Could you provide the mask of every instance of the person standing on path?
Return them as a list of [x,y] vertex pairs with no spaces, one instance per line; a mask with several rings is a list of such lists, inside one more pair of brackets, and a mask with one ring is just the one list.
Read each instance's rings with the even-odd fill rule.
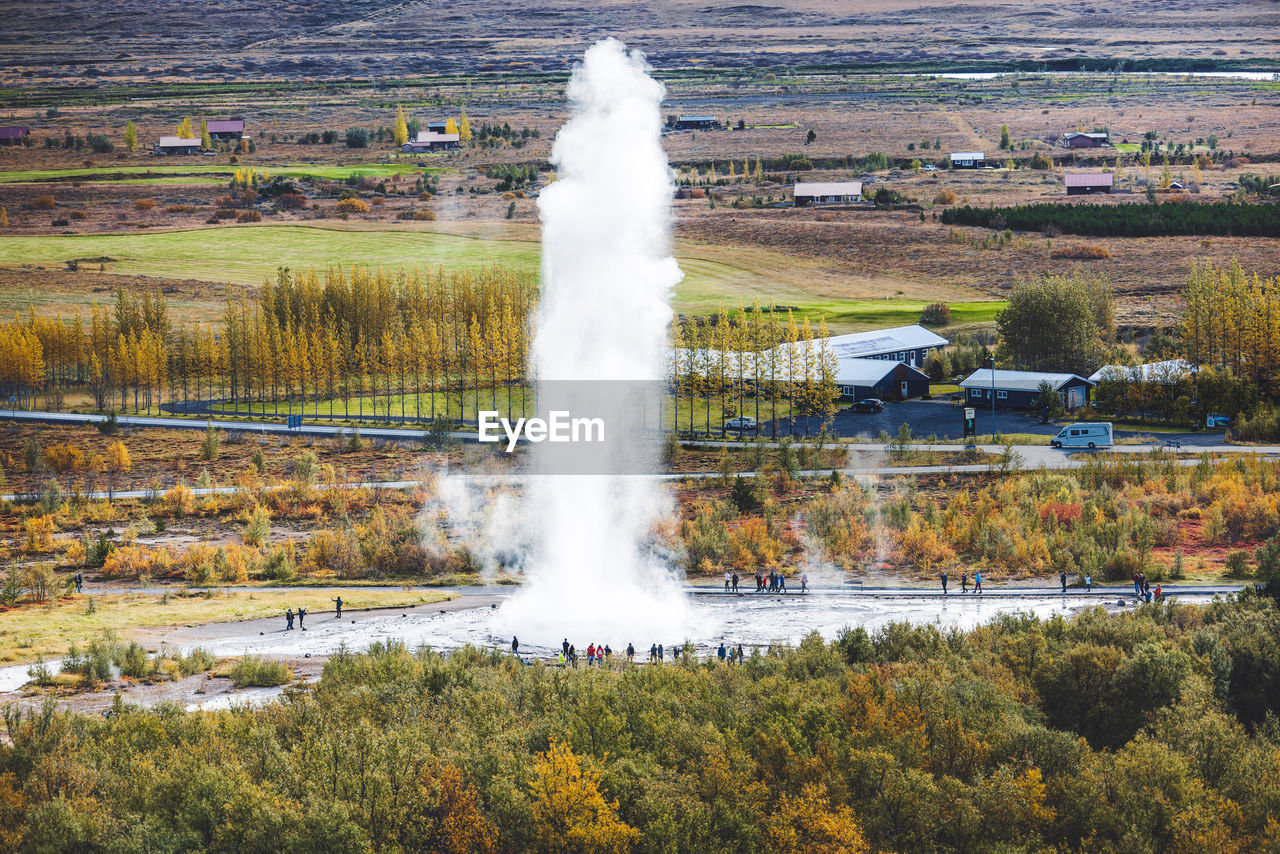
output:
[[626,653],[627,659],[629,663],[633,663],[634,659],[635,651],[633,644],[629,642],[626,649]]
[[511,650],[513,654],[518,656],[519,643],[517,637],[513,636],[511,644]]
[[808,593],[808,584],[807,573],[802,573],[801,578],[801,593]]
[[77,571],[73,577],[76,591],[77,594],[82,593],[83,577],[81,572]]
[[738,593],[739,577],[735,570],[732,575],[731,579],[732,585],[732,593]]
[[340,595],[336,598],[331,601],[335,601],[336,609],[335,619],[341,619],[342,615],[342,611],[343,601]]
[[294,627],[294,611],[290,608],[286,610],[285,616],[287,624],[286,626],[286,630],[292,630]]
[[726,570],[724,573],[724,592],[730,592],[731,588],[732,579],[732,575],[730,571]]
[[980,571],[976,571],[974,580],[975,588],[975,593],[982,593],[982,575]]
[[962,572],[962,593],[967,595],[968,589],[968,576],[967,571]]
[[723,640],[718,647],[717,655],[720,662],[723,663],[725,662],[727,655],[727,651]]
[[779,571],[777,578],[778,588],[778,592],[783,593],[787,593],[785,578],[785,575]]
[[737,647],[737,659],[739,664],[741,664],[743,660],[744,653],[743,648],[740,643]]
[[1067,591],[1067,574],[1063,570],[1060,574],[1060,579],[1062,594],[1063,592],[1064,596]]
[[299,607],[297,610],[297,616],[299,629],[305,630],[304,625],[304,619],[306,612],[305,608]]
[[1092,580],[1091,575],[1086,575],[1085,579],[1086,591],[1087,592],[1091,593],[1092,584]]
[[570,645],[566,637],[562,643],[562,650],[563,654],[567,657],[570,649]]
[[945,597],[948,591],[947,589],[948,581],[948,575],[944,570],[940,575],[942,591]]

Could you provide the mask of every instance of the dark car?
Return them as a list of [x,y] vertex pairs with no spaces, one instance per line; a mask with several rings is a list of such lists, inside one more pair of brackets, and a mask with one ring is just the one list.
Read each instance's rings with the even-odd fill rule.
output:
[[884,407],[882,400],[872,398],[860,400],[843,410],[844,412],[863,413],[880,413]]

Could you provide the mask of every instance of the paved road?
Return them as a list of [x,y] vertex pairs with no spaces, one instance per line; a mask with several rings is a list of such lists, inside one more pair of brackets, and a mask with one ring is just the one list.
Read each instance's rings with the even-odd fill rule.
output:
[[[882,434],[896,435],[902,424],[907,423],[917,441],[931,437],[942,439],[962,439],[961,408],[949,401],[906,401],[888,404],[881,413],[838,414],[832,419],[835,432],[838,437],[874,439]],[[210,418],[117,415],[118,424],[125,426],[204,430],[210,423],[224,430],[286,435],[332,436],[339,431],[349,433],[358,429],[362,436],[421,443],[426,427],[399,428],[358,425],[305,424],[292,430],[278,420],[241,420]],[[1041,424],[1039,418],[1019,411],[999,410],[996,416],[998,433],[1052,435],[1059,431],[1061,424]],[[21,421],[52,423],[90,424],[107,420],[105,415],[15,410],[0,410],[0,417]],[[1152,436],[1175,439],[1189,446],[1214,446],[1222,443],[1224,433],[1168,433],[1152,430],[1115,430],[1117,438]],[[457,441],[476,442],[475,430],[452,431],[449,436]],[[977,426],[980,431],[988,431],[991,425],[990,413],[978,412]],[[763,421],[758,434],[760,438],[772,437],[771,422]],[[808,419],[809,435],[817,435],[821,428],[820,419]],[[785,435],[790,423],[788,419],[778,419],[778,435]],[[805,419],[795,419],[796,436],[805,435]],[[693,429],[700,430],[704,425],[694,424]]]

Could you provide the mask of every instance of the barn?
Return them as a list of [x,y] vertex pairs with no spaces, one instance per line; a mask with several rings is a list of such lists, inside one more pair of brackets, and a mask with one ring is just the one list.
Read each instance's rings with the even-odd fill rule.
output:
[[929,389],[929,377],[921,371],[904,363],[862,358],[839,359],[835,383],[842,399],[853,401],[869,398],[877,398],[885,400],[902,400],[919,397],[927,393]]
[[21,126],[5,126],[0,128],[0,144],[7,145],[13,145],[20,144],[30,131],[29,127]]
[[1063,176],[1067,195],[1083,195],[1099,193],[1112,193],[1114,178],[1114,173],[1068,173]]
[[847,182],[797,182],[794,187],[793,196],[797,207],[828,204],[843,204],[862,200],[862,181],[849,181]]
[[1041,384],[1046,382],[1061,395],[1064,403],[1069,410],[1087,405],[1094,382],[1075,374],[1004,370],[994,370],[985,368],[977,370],[958,385],[964,391],[966,404],[991,407],[993,392],[996,407],[1026,409],[1034,408],[1039,397]]
[[426,124],[426,130],[432,133],[443,134],[447,132],[448,122],[446,121],[428,121]]
[[246,122],[242,119],[231,119],[229,120],[210,120],[206,122],[210,138],[217,140],[239,140],[244,134]]
[[1058,142],[1059,147],[1072,149],[1108,147],[1112,146],[1108,132],[1102,131],[1100,132],[1071,132],[1064,134]]
[[713,115],[694,115],[686,116],[682,115],[677,117],[675,122],[672,126],[674,129],[683,130],[715,129],[721,127],[717,117]]
[[187,155],[199,153],[201,147],[201,140],[197,138],[183,138],[176,136],[163,136],[153,147],[153,153],[160,155]]
[[402,152],[413,153],[456,149],[460,147],[460,135],[456,133],[449,134],[426,131],[419,133],[416,139],[404,143],[401,147]]
[[952,168],[981,168],[986,166],[985,152],[953,152],[949,155]]

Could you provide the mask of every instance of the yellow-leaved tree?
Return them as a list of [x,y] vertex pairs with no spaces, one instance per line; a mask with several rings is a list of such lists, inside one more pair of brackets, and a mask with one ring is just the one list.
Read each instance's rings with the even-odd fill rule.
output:
[[460,112],[458,132],[460,136],[460,142],[464,145],[470,143],[472,136],[471,128],[464,105]]
[[407,119],[402,105],[397,107],[395,123],[393,131],[393,139],[396,146],[403,146],[408,140],[408,130]]
[[207,120],[202,118],[200,126],[200,132],[201,146],[204,148],[209,149],[213,147],[211,135],[208,129]]
[[176,133],[177,136],[184,139],[192,139],[194,133],[191,120],[188,116],[177,126]]
[[831,804],[824,788],[817,784],[809,783],[804,785],[799,796],[782,795],[776,808],[770,811],[765,826],[765,849],[776,854],[867,854],[870,850],[855,816],[848,807]]
[[458,133],[458,128],[456,120],[450,116],[446,121],[445,133],[449,134]]
[[638,832],[618,818],[618,803],[608,801],[600,791],[600,772],[576,756],[568,746],[553,740],[547,751],[536,756],[534,762],[534,778],[530,786],[530,803],[537,849],[548,851],[572,851],[581,854],[615,854],[628,851],[638,838]]
[[126,148],[129,153],[135,152],[137,148],[137,143],[138,139],[136,126],[132,120],[127,120],[124,132],[124,143]]

